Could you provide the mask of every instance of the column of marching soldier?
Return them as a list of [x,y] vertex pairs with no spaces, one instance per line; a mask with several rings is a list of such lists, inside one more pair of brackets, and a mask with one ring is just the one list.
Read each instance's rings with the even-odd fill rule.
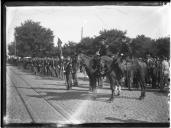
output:
[[24,69],[29,70],[35,74],[36,75],[40,75],[56,77],[60,79],[64,79],[64,66],[67,60],[64,58],[62,62],[60,59],[56,58],[47,58],[49,57],[44,58],[40,58],[36,57],[37,58],[25,57],[24,58],[13,56],[8,56],[7,61],[7,62],[16,66],[22,66]]

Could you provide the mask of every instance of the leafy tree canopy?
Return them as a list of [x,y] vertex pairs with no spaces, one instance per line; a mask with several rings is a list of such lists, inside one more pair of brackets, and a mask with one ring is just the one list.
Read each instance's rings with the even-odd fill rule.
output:
[[17,55],[20,56],[33,56],[31,57],[37,56],[42,57],[49,56],[50,53],[53,46],[53,38],[54,40],[53,32],[49,29],[45,28],[42,26],[41,26],[39,22],[34,22],[31,20],[27,20],[19,26],[15,28],[15,37],[17,49]]
[[[109,49],[113,54],[117,53],[120,48],[123,37],[124,39],[125,37],[130,46],[135,57],[144,57],[148,53],[152,54],[154,56],[163,57],[161,56],[169,57],[170,53],[170,37],[166,37],[160,38],[155,40],[151,38],[144,35],[137,35],[137,37],[131,39],[130,37],[126,36],[127,32],[128,31],[124,31],[116,29],[112,29],[110,30],[106,30],[100,31],[98,36],[90,37],[85,37],[78,43],[71,41],[70,41],[62,47],[62,51],[64,56],[70,56],[74,55],[75,52],[80,52],[80,51],[88,55],[94,55],[99,49],[101,45],[101,41],[104,40],[109,45]],[[19,26],[15,28],[15,36],[16,44],[13,41],[8,47],[9,55],[14,55],[15,53],[15,45],[16,45],[17,53],[18,56],[29,56],[33,57],[35,56],[42,57],[51,56],[56,57],[60,55],[60,52],[58,47],[54,47],[53,44],[53,38],[54,40],[53,32],[49,29],[42,27],[39,22],[34,22],[30,20],[27,20]]]

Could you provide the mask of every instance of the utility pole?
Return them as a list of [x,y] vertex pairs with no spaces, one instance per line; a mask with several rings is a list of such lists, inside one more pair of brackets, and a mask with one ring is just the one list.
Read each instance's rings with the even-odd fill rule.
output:
[[81,41],[83,38],[83,25],[81,28]]

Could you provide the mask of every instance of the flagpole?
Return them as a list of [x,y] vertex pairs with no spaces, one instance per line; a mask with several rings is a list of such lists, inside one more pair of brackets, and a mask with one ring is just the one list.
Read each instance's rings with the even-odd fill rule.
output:
[[14,36],[15,48],[15,57],[16,55],[16,34],[15,32]]
[[60,62],[60,76],[63,80],[64,76],[63,71],[64,71],[63,66],[63,60],[62,49],[62,45],[61,47],[62,43],[62,42],[58,36],[58,48],[60,52],[59,54],[60,54],[59,58],[60,57],[61,64]]
[[62,42],[58,36],[58,47],[60,54],[59,52],[60,58],[61,60],[63,56],[62,49]]

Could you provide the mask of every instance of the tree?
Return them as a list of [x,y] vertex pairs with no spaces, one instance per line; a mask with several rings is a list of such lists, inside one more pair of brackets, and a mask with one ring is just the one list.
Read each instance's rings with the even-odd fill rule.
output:
[[69,41],[69,43],[64,45],[62,49],[63,51],[63,55],[66,56],[70,56],[74,54],[75,51],[76,53],[76,43],[71,41]]
[[15,42],[11,42],[8,46],[8,55],[15,55]]
[[[83,52],[88,55],[93,55],[99,50],[101,43],[99,43],[103,40],[107,41],[106,42],[109,46],[109,48],[112,53],[116,53],[119,49],[121,41],[122,38],[126,35],[126,31],[123,31],[115,29],[110,29],[112,30],[104,30],[99,32],[99,36],[93,38],[87,37],[83,38],[79,44],[77,45],[78,49],[79,49]],[[127,38],[129,39],[128,36]]]
[[155,55],[154,51],[156,50],[154,46],[155,44],[154,45],[154,40],[153,40],[149,37],[144,36],[146,35],[138,35],[135,39],[134,37],[132,44],[131,42],[131,46],[133,53],[133,55],[136,57],[145,57],[146,53],[150,53],[154,55]]
[[34,22],[31,20],[27,20],[19,26],[15,28],[15,38],[16,42],[17,56],[29,56],[34,57],[36,56],[41,57],[48,56],[50,52],[53,47],[53,38],[54,40],[53,32],[49,29],[42,27],[39,22]]
[[156,46],[157,50],[157,56],[161,57],[164,56],[169,58],[170,54],[170,37],[163,37],[165,38],[160,38],[155,41]]
[[84,37],[78,45],[77,44],[77,49],[78,49],[88,55],[90,55],[94,54],[97,49],[97,48],[94,44],[94,38],[86,37],[85,38]]

